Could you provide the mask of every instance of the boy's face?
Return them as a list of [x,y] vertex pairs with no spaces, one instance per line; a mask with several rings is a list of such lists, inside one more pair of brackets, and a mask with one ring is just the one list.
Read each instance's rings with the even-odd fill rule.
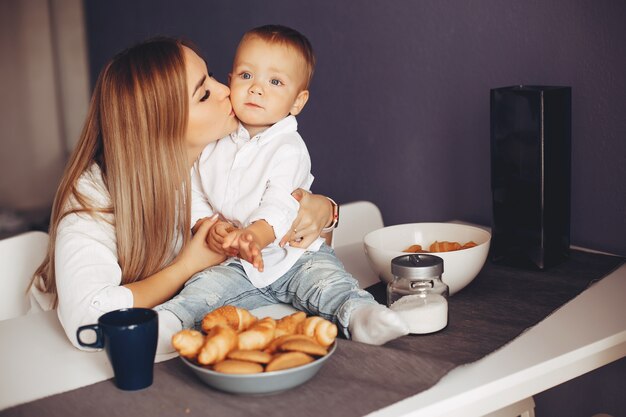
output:
[[308,91],[304,90],[306,69],[303,57],[291,47],[278,43],[269,43],[257,37],[253,37],[244,41],[238,48],[230,77],[231,100],[235,113],[239,119],[248,130],[251,137],[261,132],[290,114],[297,115],[302,110],[308,98]]

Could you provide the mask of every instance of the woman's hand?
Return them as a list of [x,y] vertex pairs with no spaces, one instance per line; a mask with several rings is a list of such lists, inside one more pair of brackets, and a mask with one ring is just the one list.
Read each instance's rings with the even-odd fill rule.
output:
[[291,195],[300,202],[300,207],[298,214],[291,227],[289,232],[281,239],[280,246],[283,246],[288,243],[292,246],[306,248],[316,239],[320,236],[322,229],[331,223],[333,214],[333,206],[327,198],[321,195],[313,194],[301,189],[297,189]]
[[207,242],[207,237],[211,228],[217,221],[217,215],[210,218],[205,218],[198,221],[194,227],[195,231],[191,240],[186,244],[176,260],[187,273],[187,278],[191,277],[195,273],[222,262],[227,256],[216,252],[211,249]]
[[217,220],[217,216],[200,220],[194,227],[195,233],[192,239],[187,242],[172,264],[150,276],[138,281],[123,285],[133,292],[133,306],[152,308],[168,300],[178,293],[188,279],[198,272],[222,262],[226,257],[211,250],[206,241],[209,230]]

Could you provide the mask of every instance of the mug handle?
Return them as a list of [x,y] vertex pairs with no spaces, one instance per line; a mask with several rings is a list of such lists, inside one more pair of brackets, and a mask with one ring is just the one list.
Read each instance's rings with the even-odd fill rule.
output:
[[[98,324],[93,324],[89,325],[85,325],[78,328],[76,334],[78,343],[84,347],[96,348],[100,348],[100,349],[104,348],[104,342],[103,338],[102,331]],[[80,336],[81,332],[86,330],[93,330],[96,334],[96,338],[95,342],[91,343],[86,343],[82,341]]]

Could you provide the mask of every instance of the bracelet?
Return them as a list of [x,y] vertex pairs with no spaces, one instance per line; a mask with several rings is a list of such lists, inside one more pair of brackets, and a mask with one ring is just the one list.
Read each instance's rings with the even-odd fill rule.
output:
[[330,225],[326,227],[323,228],[321,232],[326,233],[330,232],[335,229],[338,225],[339,217],[339,206],[334,200],[329,197],[325,197],[329,200],[333,208],[333,214],[332,212],[333,219]]

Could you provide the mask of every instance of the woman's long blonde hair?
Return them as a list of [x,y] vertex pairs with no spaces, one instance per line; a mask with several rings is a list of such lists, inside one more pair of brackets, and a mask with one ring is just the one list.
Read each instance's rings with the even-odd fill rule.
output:
[[[186,76],[182,42],[167,37],[147,41],[123,51],[112,59],[101,72],[94,90],[85,125],[78,143],[70,158],[57,191],[52,208],[47,256],[35,273],[34,281],[40,290],[53,294],[55,307],[58,302],[55,271],[55,242],[60,221],[68,214],[79,212],[96,217],[111,213],[116,236],[118,261],[122,272],[122,284],[138,281],[159,271],[170,261],[178,239],[189,240],[190,220],[190,201],[189,166],[184,140],[188,116],[188,105]],[[95,163],[100,167],[104,182],[110,194],[111,207],[101,207],[77,190],[78,179]]]

